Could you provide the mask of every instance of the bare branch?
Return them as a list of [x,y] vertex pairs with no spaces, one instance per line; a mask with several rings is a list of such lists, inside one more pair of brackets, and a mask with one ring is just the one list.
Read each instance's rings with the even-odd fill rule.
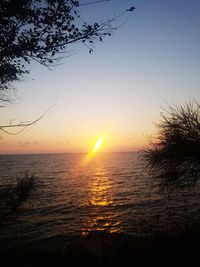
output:
[[98,3],[106,2],[110,2],[112,0],[99,0],[97,1],[93,1],[85,3],[79,4],[79,6],[85,6],[92,5]]
[[[30,122],[23,122],[23,121],[19,123],[15,124],[13,124],[11,120],[10,124],[2,125],[0,125],[0,131],[1,131],[7,134],[12,135],[16,135],[22,132],[28,127],[35,124],[43,118],[55,105],[55,103],[50,107],[40,116],[36,119]],[[20,130],[16,132],[11,132],[8,130],[6,129],[14,129],[12,128],[17,129],[15,128],[20,128]]]

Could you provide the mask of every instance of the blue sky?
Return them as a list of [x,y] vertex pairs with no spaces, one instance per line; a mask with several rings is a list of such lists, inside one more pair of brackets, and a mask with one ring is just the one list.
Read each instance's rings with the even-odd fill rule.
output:
[[31,75],[24,81],[16,84],[18,91],[18,100],[16,104],[11,104],[1,110],[1,122],[7,122],[11,119],[31,120],[36,118],[55,103],[54,107],[48,112],[42,120],[19,135],[15,136],[2,135],[0,153],[59,152],[76,152],[87,151],[92,145],[93,140],[103,132],[108,131],[110,136],[105,147],[105,151],[129,151],[146,145],[146,136],[154,132],[152,121],[158,121],[161,106],[166,107],[166,102],[170,104],[183,104],[194,97],[198,100],[200,91],[200,33],[199,29],[200,23],[200,1],[194,0],[189,1],[173,0],[140,0],[136,1],[120,0],[114,0],[95,5],[82,7],[83,16],[91,21],[100,20],[117,14],[131,6],[135,6],[135,11],[129,15],[125,15],[118,23],[124,22],[122,26],[110,37],[96,44],[94,51],[90,56],[87,48],[82,45],[75,45],[70,48],[74,51],[74,55],[65,59],[62,64],[54,70],[50,71],[35,63],[31,64]]

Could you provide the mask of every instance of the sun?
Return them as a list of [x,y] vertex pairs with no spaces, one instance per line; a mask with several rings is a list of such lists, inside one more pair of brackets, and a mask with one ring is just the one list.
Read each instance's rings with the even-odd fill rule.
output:
[[96,155],[98,151],[102,146],[104,143],[106,139],[107,141],[107,133],[105,136],[105,134],[101,136],[100,136],[94,144],[93,148],[91,149],[89,153],[86,154],[81,162],[82,165],[84,165],[90,162],[91,162],[91,161]]
[[105,139],[105,136],[103,136],[99,138],[95,144],[94,147],[92,151],[95,152],[101,147]]

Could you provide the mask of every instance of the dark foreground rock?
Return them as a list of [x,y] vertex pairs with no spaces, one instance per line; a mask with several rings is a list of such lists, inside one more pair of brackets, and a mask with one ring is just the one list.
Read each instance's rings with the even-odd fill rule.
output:
[[0,255],[0,266],[4,267],[17,266],[46,266],[50,267],[57,266],[106,266],[104,267],[113,266],[199,266],[199,251],[200,231],[191,231],[175,235],[171,235],[159,234],[152,237],[136,238],[121,234],[110,234],[103,232],[94,232],[85,237],[78,237],[56,236],[43,240],[36,240],[31,242],[19,240],[2,240],[0,244],[1,248]]

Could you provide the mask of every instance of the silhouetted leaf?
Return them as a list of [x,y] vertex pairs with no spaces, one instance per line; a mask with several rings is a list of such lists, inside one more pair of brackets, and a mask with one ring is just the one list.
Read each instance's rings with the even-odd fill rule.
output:
[[129,7],[131,8],[127,9],[127,11],[131,11],[131,12],[135,10],[135,7]]

